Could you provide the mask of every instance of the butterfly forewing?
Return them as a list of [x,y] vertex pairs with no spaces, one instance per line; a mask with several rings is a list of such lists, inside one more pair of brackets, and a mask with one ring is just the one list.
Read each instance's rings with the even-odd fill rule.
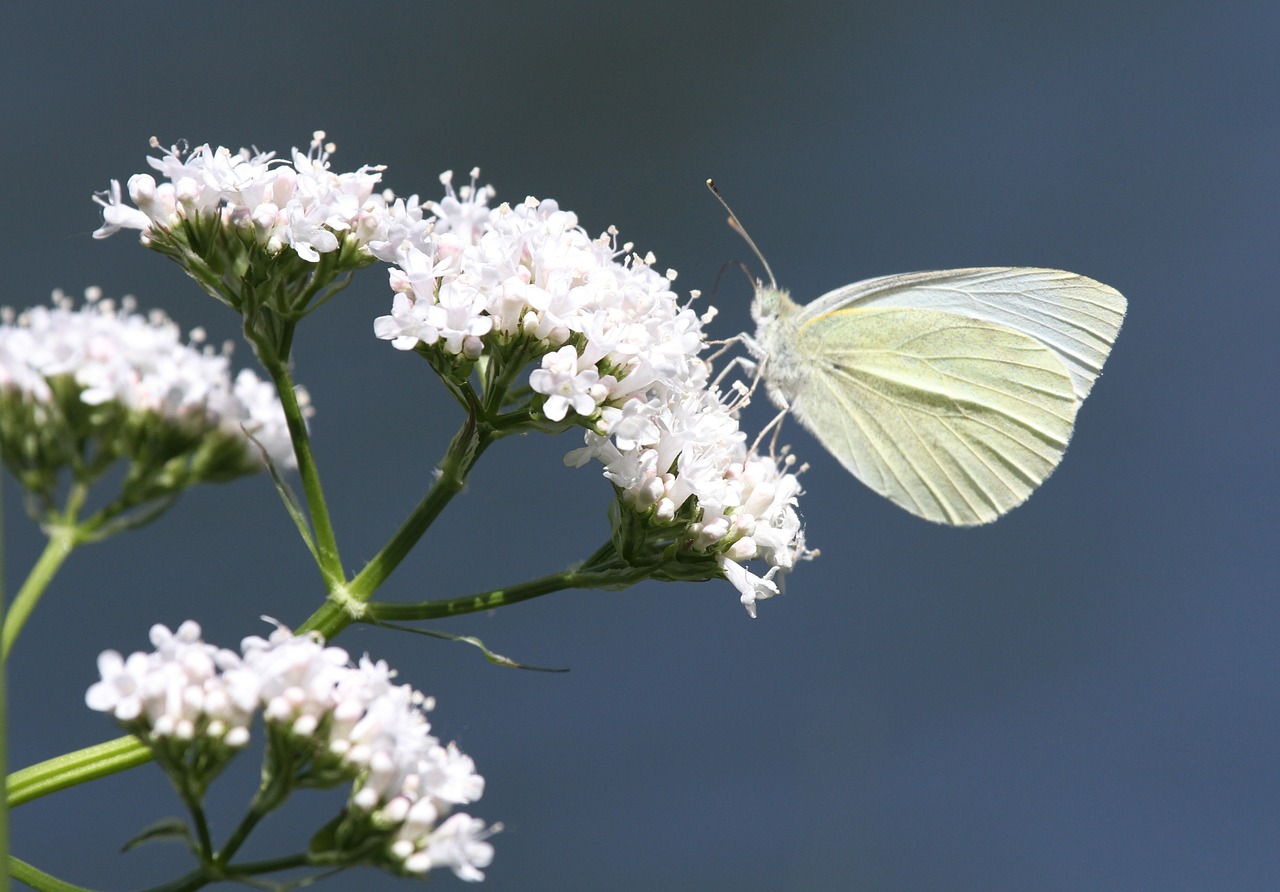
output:
[[1061,270],[1034,268],[976,268],[895,275],[863,281],[833,291],[803,307],[804,318],[812,320],[839,309],[886,307],[906,307],[946,312],[993,323],[1034,338],[1057,354],[1071,376],[1077,401],[1087,396],[1106,359],[1121,325],[1126,307],[1125,299],[1113,288],[1091,279]]
[[1024,501],[1060,461],[1072,431],[1078,399],[1072,376],[1057,350],[1013,328],[967,314],[926,309],[914,301],[911,307],[865,307],[860,300],[856,307],[811,315],[798,328],[794,353],[808,371],[791,398],[793,414],[852,472],[868,486],[915,514],[932,521],[960,525],[985,524]]

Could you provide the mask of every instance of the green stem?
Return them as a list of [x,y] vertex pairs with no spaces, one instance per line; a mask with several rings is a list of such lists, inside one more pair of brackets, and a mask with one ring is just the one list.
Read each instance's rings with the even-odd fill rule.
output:
[[51,793],[135,767],[151,761],[152,755],[145,745],[134,736],[128,736],[62,755],[12,773],[6,780],[8,808],[13,808]]
[[[491,427],[470,415],[452,440],[440,464],[437,480],[423,499],[389,541],[366,565],[347,587],[347,594],[356,601],[365,602],[397,567],[451,500],[464,489],[467,478],[479,458],[496,437]],[[330,599],[296,630],[300,633],[313,630],[320,631],[328,641],[357,618],[340,603]]]
[[368,606],[371,618],[388,621],[428,620],[483,611],[513,604],[567,589],[606,589],[615,590],[629,586],[649,577],[649,568],[631,567],[616,561],[609,566],[599,559],[606,549],[611,550],[611,546],[606,546],[582,567],[562,571],[512,586],[455,598],[409,604],[384,602],[373,602]]
[[199,867],[183,876],[147,890],[147,892],[193,892],[215,881],[215,878],[209,876],[204,867]]
[[71,884],[50,875],[11,855],[7,858],[8,866],[8,875],[34,889],[44,892],[91,892],[91,890]]
[[43,552],[32,569],[5,616],[2,633],[0,633],[0,660],[7,661],[14,643],[26,621],[62,564],[80,542],[83,530],[73,521],[74,513],[69,511],[63,520],[49,528],[49,539]]
[[306,853],[296,853],[291,855],[234,865],[229,868],[227,872],[229,877],[253,876],[311,865],[312,861]]
[[468,418],[451,442],[440,465],[438,478],[427,494],[392,538],[368,563],[350,583],[351,594],[365,601],[384,581],[409,552],[450,501],[465,488],[467,477],[482,454],[493,441],[494,437],[488,426]]
[[330,588],[340,584],[345,578],[334,531],[324,496],[316,463],[310,445],[309,436],[286,361],[264,358],[263,363],[275,385],[284,410],[293,446],[315,536],[321,572]]
[[176,786],[179,797],[183,802],[192,818],[196,831],[196,839],[199,849],[199,856],[202,863],[211,860],[214,854],[212,838],[202,804],[203,789],[196,790],[190,774],[183,774],[175,778],[179,782]]
[[250,807],[248,811],[227,842],[217,854],[216,859],[219,864],[226,864],[242,846],[258,823],[269,813],[270,809],[261,809],[256,801]]
[[496,373],[484,381],[483,388],[485,417],[492,419],[498,415],[506,401],[512,385],[517,376],[524,371],[529,346],[522,342],[515,352],[504,356],[503,362],[499,363]]
[[[270,773],[264,771],[263,780],[244,817],[215,857],[215,861],[225,868],[260,821],[277,808],[288,798],[296,762],[291,754],[288,765],[277,764]],[[284,752],[280,746],[272,746],[273,742],[279,743],[282,738],[276,737],[275,741],[267,740],[267,752]],[[286,738],[283,746],[292,749]],[[268,728],[266,732],[270,739],[272,731]]]

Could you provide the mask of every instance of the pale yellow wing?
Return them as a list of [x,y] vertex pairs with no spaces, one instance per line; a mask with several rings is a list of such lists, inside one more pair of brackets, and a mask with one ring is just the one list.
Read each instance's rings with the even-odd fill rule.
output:
[[868,486],[916,515],[942,524],[971,525],[989,522],[1023,502],[1059,463],[1070,437],[1078,404],[1070,373],[1056,352],[1032,337],[997,323],[930,308],[846,308],[809,319],[798,328],[794,356],[807,371],[792,396],[792,412],[847,468]]
[[1071,374],[1078,402],[1083,401],[1090,391],[1119,332],[1128,305],[1122,295],[1113,288],[1083,276],[1056,269],[1006,267],[962,269],[893,275],[854,283],[831,292],[804,306],[801,312],[810,319],[838,310],[903,307],[935,310],[987,321],[1030,335],[1054,351]]

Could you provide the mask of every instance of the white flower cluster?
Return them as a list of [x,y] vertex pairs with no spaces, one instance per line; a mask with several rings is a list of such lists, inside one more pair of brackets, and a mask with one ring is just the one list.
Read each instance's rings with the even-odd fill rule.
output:
[[[35,402],[48,402],[53,398],[48,379],[69,375],[83,388],[80,399],[89,406],[115,401],[130,411],[154,413],[176,424],[219,431],[240,439],[248,432],[278,465],[293,467],[295,460],[284,413],[273,386],[246,368],[231,379],[228,354],[182,342],[179,326],[158,310],[142,316],[131,297],[118,303],[101,299],[100,289],[90,287],[79,310],[63,292],[53,291],[52,305],[31,308],[16,316],[6,308],[0,316],[0,389],[14,389]],[[246,456],[252,464],[260,464],[260,455],[252,443],[245,439]],[[299,402],[307,404],[306,392],[298,390]],[[193,332],[193,342],[198,342],[202,333]]]
[[267,638],[252,636],[243,640],[240,654],[203,642],[199,625],[187,620],[174,633],[161,624],[151,628],[150,639],[156,651],[123,656],[107,650],[97,660],[102,680],[89,687],[85,700],[91,709],[108,713],[143,737],[188,740],[203,736],[237,749],[247,743],[253,714],[260,708],[266,720],[297,738],[314,738],[317,751],[341,763],[356,780],[350,803],[390,834],[388,857],[405,873],[421,875],[445,866],[464,880],[480,880],[494,853],[484,822],[463,813],[448,815],[453,807],[480,799],[485,785],[472,760],[451,743],[445,747],[431,733],[426,714],[435,702],[407,685],[393,685],[394,671],[366,656],[353,666],[345,649],[324,646],[315,636],[295,636],[282,625]]
[[[389,274],[394,297],[391,314],[375,320],[375,334],[403,350],[426,344],[458,357],[479,358],[491,340],[525,338],[538,345],[542,364],[529,375],[530,388],[545,397],[541,412],[553,422],[576,414],[588,428],[585,446],[565,459],[578,466],[595,457],[635,511],[669,521],[690,496],[696,497],[701,519],[689,532],[688,548],[697,553],[714,554],[753,617],[756,601],[779,592],[774,577],[809,555],[795,504],[800,488],[787,463],[749,451],[738,425],[738,407],[712,384],[702,326],[715,315],[711,308],[701,318],[670,290],[675,272],[656,273],[652,254],[641,259],[628,243],[618,250],[614,228],[592,240],[580,226],[576,215],[549,199],[487,207],[494,190],[476,187],[477,170],[470,185],[454,191],[450,172],[442,176],[446,197],[427,206],[433,216],[424,218],[421,208],[398,201],[390,210],[385,238],[369,245],[375,256],[396,266]],[[760,558],[770,566],[763,577],[748,571],[740,562]]]
[[292,150],[292,164],[274,159],[275,154],[202,145],[190,151],[175,145],[161,158],[148,157],[148,163],[166,180],[160,183],[151,174],[134,174],[126,184],[131,206],[125,202],[119,180],[112,180],[109,192],[94,197],[103,208],[104,223],[93,235],[103,239],[122,229],[142,230],[144,243],[152,227],[175,229],[185,218],[210,217],[255,233],[256,240],[274,254],[289,246],[303,259],[313,262],[340,246],[339,234],[353,236],[361,245],[377,234],[385,218],[386,196],[374,192],[384,167],[366,165],[353,172],[338,174],[329,171],[329,157],[335,146],[325,143],[324,131],[316,131],[308,153]]

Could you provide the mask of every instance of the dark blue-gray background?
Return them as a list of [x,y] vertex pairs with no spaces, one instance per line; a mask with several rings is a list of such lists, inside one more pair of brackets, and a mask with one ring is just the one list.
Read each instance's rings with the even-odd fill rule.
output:
[[[94,283],[231,338],[237,320],[129,234],[95,243],[91,192],[146,168],[147,137],[286,150],[322,127],[337,144],[336,169],[385,162],[387,186],[435,196],[439,171],[480,165],[503,199],[554,196],[594,233],[610,225],[681,273],[678,286],[711,291],[724,261],[751,258],[701,184],[715,175],[782,280],[802,302],[854,279],[920,269],[999,264],[1059,266],[1108,282],[1129,297],[1129,316],[1063,465],[1029,503],[988,528],[956,531],[925,524],[869,493],[793,424],[785,432],[810,469],[802,505],[811,541],[825,552],[750,622],[728,583],[641,586],[621,593],[567,593],[441,625],[532,664],[571,667],[567,676],[498,670],[465,646],[355,627],[338,643],[392,661],[406,679],[440,698],[434,726],[476,758],[490,790],[473,812],[505,825],[486,887],[493,890],[1255,890],[1280,888],[1280,688],[1276,447],[1280,130],[1280,7],[1271,2],[876,3],[43,4],[2,13],[5,304],[22,307]],[[199,618],[211,640],[233,646],[266,613],[297,624],[317,606],[319,581],[265,477],[191,492],[158,524],[72,556],[22,637],[11,664],[10,756],[16,767],[116,735],[82,700],[101,648],[143,648],[149,624]],[[372,320],[390,305],[383,272],[373,269],[300,330],[295,367],[318,407],[312,428],[345,559],[353,571],[370,558],[421,495],[459,415],[421,361],[372,338]],[[398,600],[451,596],[544,574],[586,555],[605,537],[608,488],[596,471],[560,465],[576,438],[504,440],[379,597]],[[115,853],[133,832],[178,806],[149,766],[24,806],[14,816],[14,851],[71,881],[111,891],[146,887],[183,871],[188,857],[174,846]],[[266,827],[255,857],[296,845],[338,800],[312,793]],[[7,582],[15,588],[41,545],[6,484]],[[731,272],[716,295],[719,337],[749,326],[746,282]],[[214,796],[221,833],[255,774],[250,759]],[[360,888],[397,889],[396,881],[368,873]]]

